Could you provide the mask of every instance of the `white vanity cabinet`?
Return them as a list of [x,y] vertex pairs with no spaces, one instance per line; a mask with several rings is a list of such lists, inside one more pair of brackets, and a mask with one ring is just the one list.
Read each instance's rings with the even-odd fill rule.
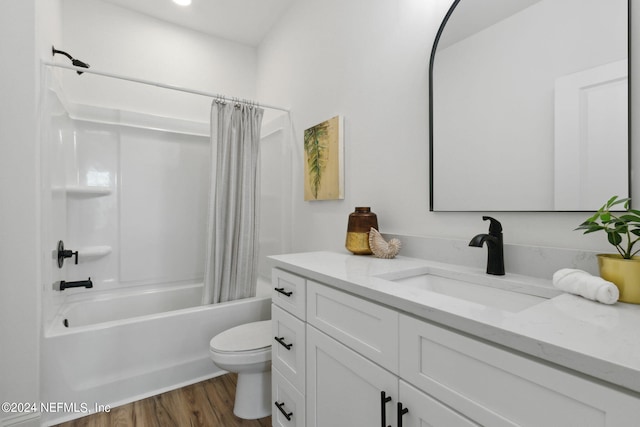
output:
[[278,269],[273,269],[274,283],[282,287],[283,279],[304,284],[306,302],[301,315],[293,315],[274,299],[274,336],[284,338],[305,355],[285,353],[274,341],[273,376],[274,401],[284,405],[280,411],[274,407],[273,426],[344,427],[372,426],[409,427],[429,425],[433,427],[508,426],[581,426],[624,427],[638,425],[637,417],[640,412],[640,398],[563,369],[401,312],[395,309]]

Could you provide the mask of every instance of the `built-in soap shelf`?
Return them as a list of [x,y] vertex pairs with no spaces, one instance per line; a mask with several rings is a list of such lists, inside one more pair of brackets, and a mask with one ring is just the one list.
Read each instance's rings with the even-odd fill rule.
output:
[[112,193],[112,189],[108,187],[90,186],[66,186],[65,189],[66,193],[71,196],[86,197],[96,197],[108,195]]
[[98,197],[108,195],[112,193],[112,189],[110,187],[88,186],[69,185],[65,187],[56,186],[52,187],[52,192],[57,193],[65,193],[70,196],[81,197]]
[[82,247],[78,249],[78,257],[80,261],[94,260],[98,258],[104,257],[112,252],[112,246],[103,245],[101,246],[90,246]]

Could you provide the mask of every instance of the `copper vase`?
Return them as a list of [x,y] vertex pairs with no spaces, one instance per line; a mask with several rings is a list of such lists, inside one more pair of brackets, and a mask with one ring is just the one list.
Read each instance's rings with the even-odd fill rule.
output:
[[372,254],[369,244],[369,231],[372,227],[378,229],[377,215],[371,211],[370,207],[356,207],[354,212],[349,215],[345,248],[354,254],[359,255],[365,255]]

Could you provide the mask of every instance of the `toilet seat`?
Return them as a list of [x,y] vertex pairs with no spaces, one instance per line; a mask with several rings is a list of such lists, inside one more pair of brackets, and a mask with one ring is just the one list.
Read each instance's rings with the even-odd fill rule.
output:
[[240,353],[244,354],[251,353],[259,353],[271,349],[271,320],[255,322],[240,325],[227,330],[213,337],[210,342],[210,351],[213,353]]

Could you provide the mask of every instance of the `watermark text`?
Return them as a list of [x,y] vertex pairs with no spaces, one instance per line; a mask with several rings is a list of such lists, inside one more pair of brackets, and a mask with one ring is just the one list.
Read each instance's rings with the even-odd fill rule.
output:
[[97,403],[90,404],[86,402],[2,402],[0,410],[5,413],[33,413],[37,412],[44,413],[81,413],[88,414],[94,412],[110,412],[111,408],[110,405],[99,404]]

